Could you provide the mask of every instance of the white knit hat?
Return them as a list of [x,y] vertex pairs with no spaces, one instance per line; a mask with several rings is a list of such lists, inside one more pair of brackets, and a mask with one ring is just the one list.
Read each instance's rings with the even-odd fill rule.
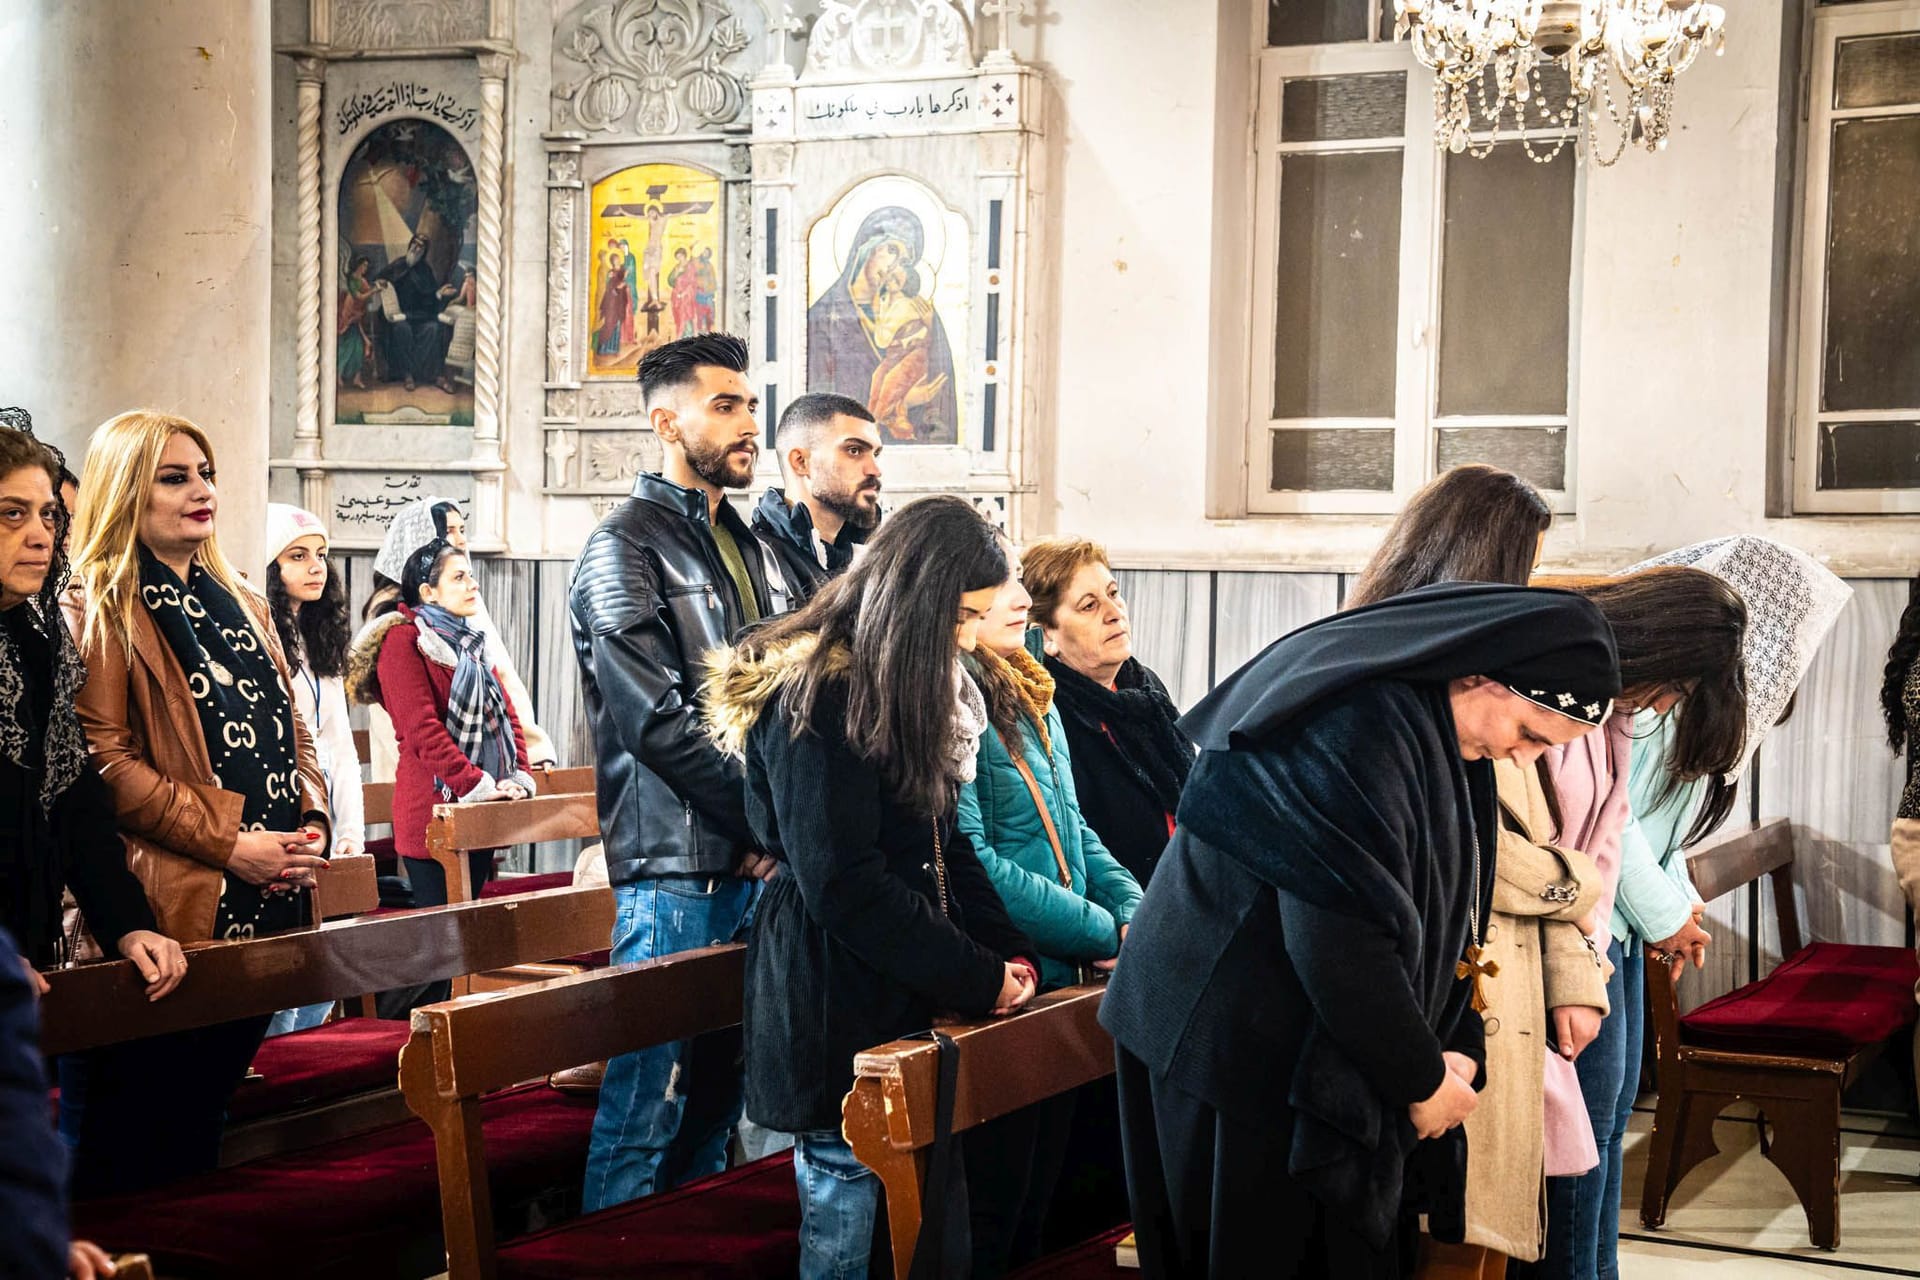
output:
[[287,504],[269,503],[267,510],[265,548],[267,563],[272,563],[294,542],[305,537],[317,535],[323,539],[323,547],[328,544],[328,534],[325,526],[315,515],[303,509]]

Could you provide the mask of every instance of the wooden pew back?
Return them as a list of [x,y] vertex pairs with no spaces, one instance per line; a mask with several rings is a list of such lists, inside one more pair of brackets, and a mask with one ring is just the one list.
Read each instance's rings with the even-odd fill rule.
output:
[[[1113,1042],[1097,1020],[1105,984],[1090,984],[1043,995],[1014,1017],[945,1027],[958,1055],[952,1126],[956,1133],[1114,1073]],[[941,1048],[929,1039],[899,1040],[855,1056],[855,1084],[843,1103],[843,1130],[856,1156],[879,1176],[884,1184],[896,1277],[906,1277],[920,1232],[929,1151],[936,1139],[936,1110]]]
[[602,946],[613,925],[614,903],[604,888],[565,889],[362,919],[336,921],[252,940],[188,945],[189,973],[179,989],[162,1001],[148,1002],[141,979],[130,961],[100,962],[46,974],[50,989],[41,1002],[41,1047],[48,1056],[338,999],[574,953]]
[[596,970],[504,991],[478,994],[414,1010],[411,1037],[401,1053],[401,1085],[408,1107],[431,1127],[435,1138],[449,1274],[455,1280],[494,1276],[496,1243],[480,1116],[482,1096],[561,1069],[739,1024],[742,1016],[745,947],[732,944],[671,955],[646,963]]
[[596,798],[590,791],[586,793],[540,795],[525,800],[463,805],[436,805],[425,836],[428,854],[444,868],[451,902],[470,901],[474,895],[467,855],[473,851],[520,844],[595,837],[599,834]]

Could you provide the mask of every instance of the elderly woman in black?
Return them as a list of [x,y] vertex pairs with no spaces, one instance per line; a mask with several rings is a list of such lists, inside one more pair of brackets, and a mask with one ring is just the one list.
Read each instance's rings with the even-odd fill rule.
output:
[[1075,786],[1085,817],[1103,844],[1145,886],[1174,829],[1174,814],[1194,760],[1194,745],[1177,724],[1179,713],[1160,678],[1134,656],[1128,606],[1102,545],[1083,539],[1059,535],[1030,542],[1021,556],[1022,581],[1033,600],[1029,617],[1040,630],[1044,664],[1055,681],[1054,697],[1066,729]]
[[186,961],[178,943],[159,934],[140,884],[128,870],[110,799],[93,765],[73,701],[86,671],[56,604],[67,575],[63,544],[68,517],[55,489],[64,468],[57,452],[21,432],[0,426],[0,925],[14,936],[30,969],[49,968],[71,958],[80,930],[69,936],[62,926],[61,889],[72,888],[87,930],[107,952],[133,960],[146,980],[150,999],[171,993],[185,975]]

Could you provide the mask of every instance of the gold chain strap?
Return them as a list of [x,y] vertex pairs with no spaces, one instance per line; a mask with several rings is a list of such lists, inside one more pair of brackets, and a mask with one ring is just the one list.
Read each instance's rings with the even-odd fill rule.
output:
[[934,862],[940,906],[943,916],[950,916],[946,869],[945,866],[939,820],[936,816],[932,824],[934,848]]

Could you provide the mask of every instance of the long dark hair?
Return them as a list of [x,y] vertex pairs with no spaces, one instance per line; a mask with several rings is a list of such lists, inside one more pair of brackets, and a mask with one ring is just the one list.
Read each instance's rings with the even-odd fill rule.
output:
[[267,565],[265,591],[274,625],[291,671],[298,674],[304,667],[323,679],[342,675],[351,637],[350,608],[344,578],[330,562],[327,579],[321,597],[295,611],[283,581],[278,558]]
[[1482,464],[1465,464],[1448,470],[1418,491],[1404,508],[1343,602],[1346,609],[1370,604],[1434,583],[1458,581],[1526,585],[1532,573],[1539,536],[1551,526],[1551,510],[1531,484],[1509,472]]
[[1742,655],[1748,612],[1738,592],[1720,578],[1699,569],[1664,565],[1616,577],[1555,582],[1578,590],[1599,608],[1613,630],[1617,644],[1623,690],[1677,691],[1682,695],[1672,711],[1672,740],[1656,805],[1666,803],[1687,784],[1704,780],[1707,793],[1682,843],[1690,847],[1719,827],[1732,810],[1737,787],[1723,777],[1738,765],[1747,729],[1747,705]]
[[1903,701],[1904,686],[1920,655],[1920,575],[1916,575],[1910,587],[1909,600],[1902,613],[1896,635],[1888,653],[1881,693],[1881,704],[1887,725],[1890,745],[1895,753],[1901,752],[1909,743]]
[[399,583],[375,570],[372,576],[372,591],[362,607],[362,622],[370,621],[374,618],[395,611],[400,601],[401,588]]
[[63,455],[57,449],[25,431],[0,424],[0,478],[25,468],[45,471],[52,483],[55,505],[58,511],[57,526],[53,533],[50,566],[40,591],[32,600],[43,627],[56,638],[65,630],[58,611],[59,596],[67,585],[70,569],[65,547],[74,514],[66,508],[60,492],[60,481],[63,474],[67,474]]
[[961,595],[1001,585],[1010,571],[995,530],[961,497],[945,495],[921,499],[892,514],[870,541],[866,555],[848,573],[826,585],[805,608],[747,634],[737,648],[750,661],[787,638],[816,633],[820,642],[798,678],[783,693],[796,737],[810,728],[824,685],[844,675],[847,692],[846,740],[857,754],[876,766],[889,790],[903,803],[936,816],[950,811],[954,798],[951,765],[956,626]]

